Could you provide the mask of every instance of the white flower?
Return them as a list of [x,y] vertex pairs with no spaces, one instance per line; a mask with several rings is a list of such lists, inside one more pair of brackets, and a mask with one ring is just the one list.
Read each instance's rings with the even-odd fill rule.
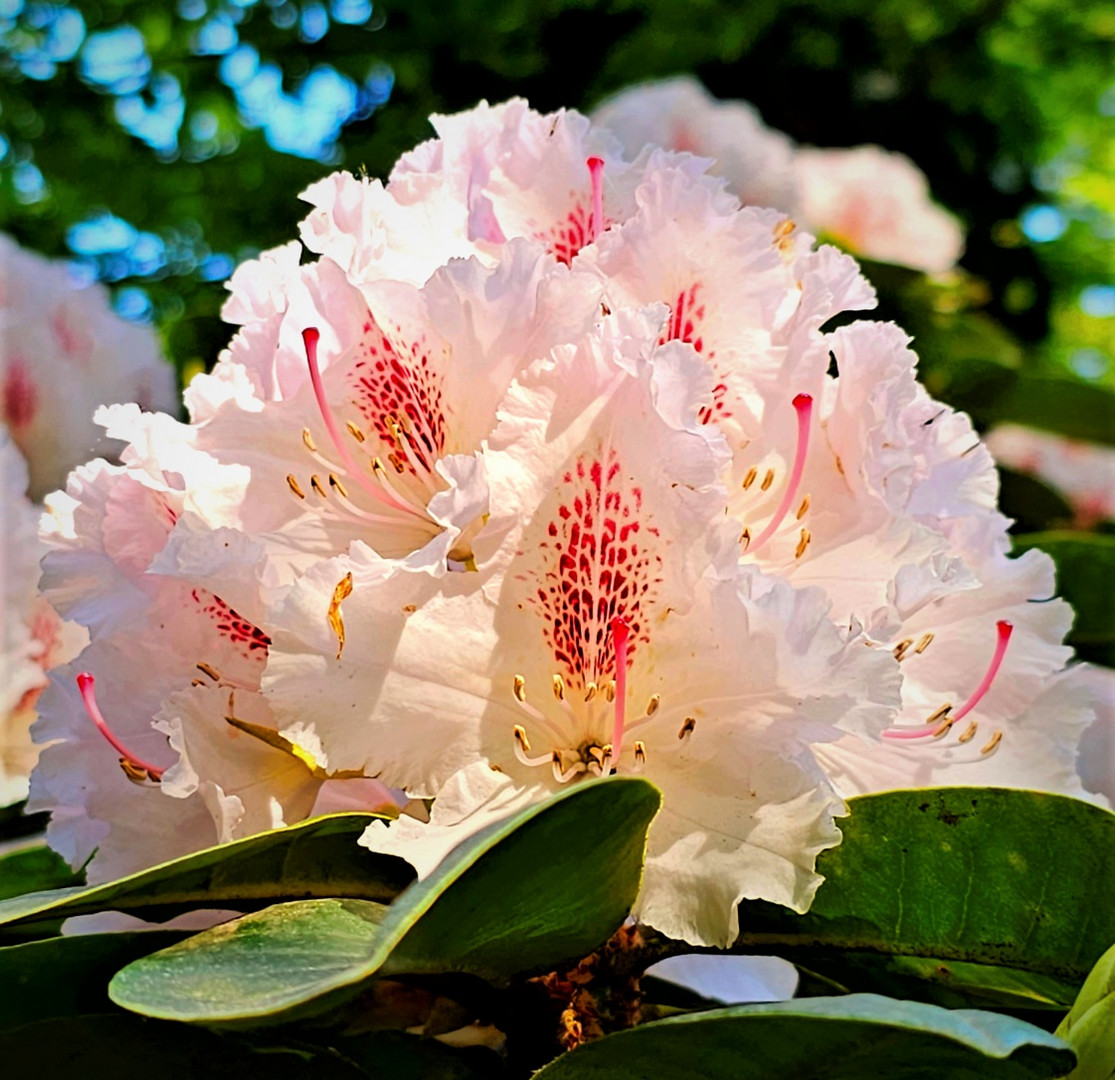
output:
[[106,290],[99,285],[76,288],[66,265],[22,249],[7,236],[0,235],[0,396],[0,417],[27,461],[30,474],[29,494],[36,500],[63,484],[67,472],[80,462],[116,449],[92,423],[93,412],[99,404],[135,401],[147,408],[173,408],[175,372],[162,358],[153,330],[128,323],[111,311]]
[[[643,770],[665,793],[665,808],[653,828],[639,918],[687,941],[726,944],[738,933],[733,907],[742,896],[759,896],[804,910],[819,882],[811,867],[817,852],[838,839],[831,816],[840,809],[808,753],[811,743],[853,730],[869,736],[888,723],[897,700],[897,664],[828,622],[823,593],[800,593],[737,566],[734,529],[723,527],[723,440],[696,416],[708,373],[689,345],[659,344],[664,311],[619,311],[575,347],[560,347],[522,376],[505,399],[487,457],[494,515],[486,533],[501,545],[477,572],[433,581],[356,556],[308,571],[280,614],[264,690],[278,716],[311,721],[333,768],[360,768],[415,795],[437,795],[431,824],[372,832],[367,841],[426,863],[476,826],[578,778]],[[347,645],[338,660],[322,621],[307,621],[307,612],[323,610],[341,573],[353,573],[353,591],[343,605]]]
[[1077,524],[1086,528],[1104,520],[1115,518],[1115,449],[1070,439],[1014,424],[1002,424],[993,428],[986,437],[986,444],[997,461],[1013,470],[1036,477],[1063,495],[1073,508]]
[[27,796],[28,778],[38,754],[28,733],[35,716],[36,700],[47,681],[45,670],[64,660],[67,652],[76,651],[75,628],[64,623],[47,601],[36,594],[38,563],[45,550],[37,536],[38,509],[25,495],[28,474],[26,464],[4,428],[0,425],[0,520],[4,524],[0,542],[0,578],[2,582],[2,645],[0,649],[0,806],[11,804]]

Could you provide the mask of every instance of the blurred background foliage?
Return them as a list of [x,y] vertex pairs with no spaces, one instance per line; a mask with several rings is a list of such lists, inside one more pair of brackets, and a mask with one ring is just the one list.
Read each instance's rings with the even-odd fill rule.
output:
[[[71,257],[87,275],[110,282],[121,314],[155,323],[184,375],[212,363],[231,332],[218,318],[225,279],[239,260],[294,237],[304,209],[296,194],[337,166],[385,177],[398,153],[430,135],[426,115],[522,94],[537,108],[592,107],[601,97],[634,81],[693,71],[718,97],[749,99],[770,125],[818,147],[874,143],[908,154],[927,173],[936,198],[960,217],[968,233],[961,274],[942,283],[890,266],[866,265],[881,294],[880,316],[897,318],[915,337],[925,380],[933,393],[970,412],[982,427],[1007,418],[1115,444],[1115,5],[1105,0],[753,0],[264,0],[0,0],[0,228],[44,253]],[[1003,506],[1029,532],[1061,526],[1063,505],[1032,481],[1008,477]],[[1111,587],[1089,597],[1097,620],[1111,634]],[[1111,661],[1115,643],[1107,638],[1091,654]]]

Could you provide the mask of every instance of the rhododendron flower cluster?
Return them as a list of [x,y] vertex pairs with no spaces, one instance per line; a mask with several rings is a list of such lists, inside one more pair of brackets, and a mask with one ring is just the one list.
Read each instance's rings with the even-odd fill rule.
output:
[[725,178],[731,191],[746,205],[773,206],[788,212],[805,228],[828,237],[859,256],[937,274],[953,269],[963,249],[963,233],[956,219],[932,201],[926,176],[907,156],[870,145],[845,149],[796,146],[788,136],[765,125],[755,108],[744,101],[719,101],[692,77],[682,76],[629,88],[604,102],[592,115],[595,122],[613,131],[628,152],[638,152],[646,143],[687,151],[712,159],[710,171]]
[[645,773],[665,794],[650,836],[638,919],[687,942],[725,945],[737,935],[736,902],[752,896],[805,911],[819,883],[814,858],[837,841],[846,796],[898,784],[960,782],[1034,785],[1083,795],[1074,761],[1080,734],[1095,718],[1094,692],[1065,671],[1070,610],[1054,596],[1051,561],[1037,551],[1011,561],[992,460],[965,417],[932,400],[916,380],[916,358],[898,327],[861,319],[827,333],[834,315],[871,308],[874,296],[851,257],[822,245],[779,210],[741,205],[698,157],[647,146],[633,156],[574,111],[543,116],[518,100],[434,120],[437,137],[402,158],[387,183],[338,173],[310,187],[302,238],[237,269],[224,315],[241,327],[213,370],[188,388],[189,424],[122,406],[100,414],[107,433],[128,443],[120,464],[78,468],[55,507],[42,587],[59,611],[90,629],[91,645],[44,694],[38,737],[49,744],[33,782],[32,808],[52,810],[51,842],[96,879],[342,805],[386,810],[362,842],[428,870],[455,844],[489,822],[560,789],[613,774]]

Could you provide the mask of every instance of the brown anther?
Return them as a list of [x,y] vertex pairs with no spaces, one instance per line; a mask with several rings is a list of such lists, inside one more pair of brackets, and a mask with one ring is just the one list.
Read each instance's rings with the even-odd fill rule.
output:
[[971,721],[966,729],[958,738],[958,742],[962,743],[966,743],[972,739],[975,735],[978,727],[978,721]]
[[811,496],[807,494],[803,499],[796,512],[796,519],[801,520],[809,510],[811,502]]
[[346,428],[355,440],[359,443],[363,443],[365,440],[365,436],[361,429],[351,420],[346,422]]
[[745,527],[742,531],[739,538],[739,542],[743,547],[745,552],[749,546],[751,537],[750,529]]
[[345,631],[343,619],[340,608],[343,601],[352,593],[354,585],[352,572],[348,572],[335,588],[327,612],[327,620],[338,641],[338,648],[335,659],[340,659],[345,643]]
[[317,475],[315,474],[311,476],[311,487],[320,497],[325,498],[327,497],[327,493],[321,483]]
[[376,476],[382,480],[386,473],[381,460],[377,457],[371,459],[370,465],[373,472]]
[[147,769],[134,763],[126,758],[122,757],[118,759],[120,767],[128,779],[132,782],[138,784],[143,784],[152,779]]
[[525,679],[521,674],[515,674],[513,681],[513,693],[517,701],[524,703],[526,702]]
[[795,222],[788,218],[782,221],[774,228],[773,235],[775,242],[781,245],[794,231],[796,227]]
[[926,725],[930,725],[935,723],[945,717],[950,712],[952,707],[951,703],[946,703],[933,712],[925,721]]
[[219,682],[221,677],[219,672],[211,665],[205,662],[198,662],[195,667],[215,682]]
[[928,632],[922,636],[915,647],[914,652],[917,654],[921,654],[926,650],[933,640],[935,635],[931,632]]
[[552,687],[555,698],[560,701],[564,701],[565,691],[565,685],[564,680],[560,674],[554,674],[552,677]]
[[316,453],[317,449],[316,445],[308,428],[302,428],[302,440],[307,449],[312,453]]
[[996,730],[989,741],[980,750],[981,755],[986,755],[992,753],[999,744],[1004,733],[1000,730]]
[[335,473],[329,473],[329,479],[330,485],[337,490],[342,497],[347,498],[348,494],[346,489]]
[[894,647],[893,654],[896,660],[902,661],[907,651],[914,642],[912,638],[903,639]]
[[388,459],[397,473],[401,474],[405,469],[402,460],[398,454],[393,452],[387,455]]
[[646,709],[646,716],[653,716],[660,706],[660,695],[654,694],[650,696]]
[[775,469],[768,469],[760,485],[760,490],[766,492],[772,486],[775,476]]
[[751,467],[747,473],[742,483],[743,490],[748,490],[755,480],[757,476],[757,468]]
[[645,743],[637,739],[634,744],[634,756],[637,763],[643,764],[646,760],[646,750]]
[[615,680],[608,680],[603,686],[603,690],[606,700],[610,703],[615,702],[616,692]]
[[560,769],[563,769],[563,761],[561,752],[555,749],[552,753],[551,758],[552,764],[556,766]]
[[194,677],[191,681],[191,687],[197,687],[206,686],[210,685],[203,680]]
[[594,682],[591,681],[587,683],[584,698],[584,702],[590,702],[597,696],[598,690],[598,685]]
[[692,717],[686,717],[678,733],[678,739],[681,740],[692,734],[695,729],[696,719]]
[[800,537],[795,552],[795,558],[801,558],[811,541],[811,533],[808,529],[803,527],[800,531]]
[[530,752],[531,746],[525,730],[521,725],[516,724],[513,728],[513,733],[514,737],[526,754]]
[[286,480],[290,489],[298,498],[302,499],[306,498],[302,490],[296,479],[292,474],[288,474]]
[[402,607],[402,612],[407,615],[415,613],[417,609],[417,604],[407,604]]

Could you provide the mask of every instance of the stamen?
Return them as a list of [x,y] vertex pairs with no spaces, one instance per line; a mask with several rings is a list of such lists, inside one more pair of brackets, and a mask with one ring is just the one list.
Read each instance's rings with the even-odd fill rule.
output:
[[645,715],[648,717],[653,715],[658,709],[660,705],[660,695],[654,694],[649,698]]
[[591,702],[597,695],[598,691],[598,687],[595,682],[589,681],[587,684],[584,696],[584,702],[587,703]]
[[562,756],[560,752],[555,750],[552,755],[551,759],[553,774],[556,781],[561,784],[565,784],[580,773],[586,770],[585,764],[579,760],[563,771]]
[[559,701],[564,701],[565,695],[565,685],[563,677],[559,674],[552,675],[552,687],[555,698]]
[[739,538],[739,542],[742,546],[744,551],[747,551],[750,545],[751,539],[750,529],[745,527],[742,531]]
[[318,476],[315,474],[311,476],[311,487],[320,497],[325,498],[327,497],[327,493],[321,483]]
[[286,478],[289,488],[298,498],[302,499],[306,498],[302,490],[296,479],[293,475],[288,474]]
[[211,665],[205,662],[198,662],[195,667],[215,682],[219,683],[221,679],[220,673]]
[[342,497],[347,498],[348,494],[346,489],[335,473],[330,473],[329,478],[330,486],[336,490]]
[[646,749],[644,741],[636,740],[634,744],[634,755],[637,770],[641,770],[646,761]]
[[757,476],[757,470],[755,467],[751,467],[743,480],[742,485],[743,490],[748,490],[755,480]]
[[696,719],[692,717],[686,717],[677,735],[678,740],[683,742],[688,740],[695,729]]
[[526,703],[525,678],[520,674],[515,674],[513,680],[513,692],[516,700],[522,703]]
[[937,738],[948,732],[956,721],[955,717],[948,717],[952,707],[949,703],[940,707],[931,714],[922,726],[912,729],[888,729],[883,732],[884,737],[902,739],[932,737]]
[[594,156],[587,159],[586,164],[589,170],[592,189],[593,202],[592,225],[592,241],[598,239],[604,230],[603,193],[602,177],[604,165],[603,159]]
[[553,754],[544,754],[534,757],[528,756],[531,746],[524,728],[520,725],[514,725],[513,729],[514,741],[514,751],[517,758],[522,764],[532,767],[543,765],[551,761]]
[[1003,734],[1001,730],[996,730],[986,745],[982,747],[980,751],[981,755],[987,755],[993,752],[997,747],[1001,741]]
[[346,428],[356,441],[361,444],[365,442],[365,435],[357,425],[352,421],[346,421]]
[[904,639],[895,646],[893,653],[895,659],[901,662],[904,658],[906,652],[914,642],[912,638]]
[[796,512],[796,516],[797,520],[801,520],[808,511],[811,503],[811,496],[807,494],[798,508]]
[[345,642],[345,628],[340,608],[342,603],[353,591],[353,574],[349,571],[335,588],[327,612],[327,621],[338,640],[337,661],[341,658]]
[[312,454],[317,454],[317,447],[309,429],[304,427],[302,430],[302,440],[307,450]]
[[140,782],[148,778],[157,782],[162,779],[165,769],[148,763],[127,749],[110,730],[98,706],[95,696],[95,678],[90,672],[78,673],[76,678],[83,704],[88,715],[102,735],[120,755],[120,765],[130,779]]
[[614,680],[608,680],[604,685],[604,694],[607,702],[611,703],[615,701],[616,693],[616,685]]
[[795,558],[797,559],[802,557],[811,541],[812,535],[810,531],[803,527],[800,531],[799,541],[795,550]]
[[[312,386],[324,424],[345,468],[361,487],[376,499],[404,512],[417,513],[414,509],[399,501],[365,478],[362,470],[343,441],[335,419],[326,397],[317,357],[317,348],[321,332],[315,327],[308,327],[302,333]],[[306,442],[313,453],[312,438]],[[304,442],[309,432],[304,431]]]
[[931,632],[924,635],[918,642],[914,650],[919,655],[925,651],[934,639],[935,635]]
[[610,625],[615,661],[616,698],[614,704],[614,715],[612,735],[613,750],[608,757],[612,762],[617,761],[621,750],[625,724],[626,682],[629,653],[629,636],[630,628],[628,620],[621,616],[612,619]]
[[[1001,666],[1013,629],[1013,624],[1006,620],[1001,620],[996,623],[997,633],[997,642],[991,661],[980,683],[970,697],[947,721],[944,731],[962,719],[976,707],[990,689]],[[928,735],[937,736],[944,733],[938,726],[933,726],[932,722],[937,715],[936,713],[924,727],[904,730],[900,729],[889,729],[883,732],[884,737],[899,739],[921,738]],[[994,736],[987,746],[980,753],[990,752],[998,744],[998,738]],[[1001,738],[1001,731],[997,736]],[[909,642],[904,643],[908,647]]]
[[966,729],[958,738],[958,742],[962,744],[971,740],[976,734],[978,727],[978,721],[971,721]]
[[[810,394],[799,394],[794,397],[792,404],[797,414],[797,445],[791,474],[781,501],[774,515],[752,546],[753,550],[760,548],[776,531],[792,507],[801,481],[809,444],[810,424],[813,400]],[[766,491],[773,481],[773,470],[768,470],[760,489]]]

